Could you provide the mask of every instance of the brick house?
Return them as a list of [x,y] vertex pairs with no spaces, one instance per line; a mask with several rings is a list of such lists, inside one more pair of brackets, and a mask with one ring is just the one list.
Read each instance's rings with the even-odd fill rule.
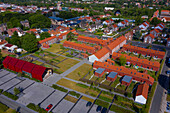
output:
[[147,28],[150,26],[149,22],[145,21],[147,22],[145,22],[140,25],[139,26],[140,29],[144,31],[148,29]]
[[132,77],[130,76],[125,75],[122,80],[121,83],[122,85],[129,86],[130,85],[132,81]]
[[151,35],[152,33],[155,37],[159,37],[158,36],[160,33],[158,29],[153,29],[155,30],[151,30],[150,33]]
[[125,36],[127,40],[132,40],[133,38],[133,31],[130,31],[126,33]]
[[146,43],[153,44],[151,43],[155,41],[155,36],[153,34],[149,34],[145,36],[144,39],[144,43]]
[[107,75],[107,80],[114,82],[115,81],[117,77],[117,73],[115,72],[110,72],[108,76]]
[[154,50],[150,49],[146,49],[141,47],[138,47],[130,45],[124,45],[123,48],[123,50],[132,52],[144,55],[151,56],[156,58],[160,58],[163,59],[165,55],[165,52],[161,51]]
[[109,59],[107,59],[107,62],[112,65],[115,65],[115,62],[113,60]]
[[118,31],[118,27],[115,23],[112,27],[113,31]]
[[160,23],[154,28],[160,30],[161,31],[165,28],[165,24],[163,24],[162,22]]
[[102,68],[98,68],[95,72],[94,76],[95,74],[95,76],[102,77],[104,75],[105,71],[106,70]]
[[115,60],[119,58],[121,58],[119,57],[123,55],[126,59],[126,62],[129,62],[134,65],[139,66],[143,68],[149,69],[152,70],[159,71],[160,65],[160,63],[156,61],[155,62],[147,60],[148,59],[141,59],[137,57],[133,57],[126,54],[123,54],[114,52],[112,55],[112,58]]
[[146,82],[147,84],[151,84],[151,86],[154,82],[154,78],[152,78],[149,74],[143,73],[141,73],[134,69],[130,69],[122,66],[117,66],[111,65],[106,62],[95,61],[93,64],[93,69],[104,68],[105,70],[105,72],[111,72],[113,71],[118,73],[118,75],[122,76],[122,77],[126,75],[129,76],[131,76],[134,82],[135,81],[142,82]]
[[95,52],[95,48],[90,46],[88,46],[85,44],[80,44],[68,41],[65,41],[63,44],[64,47],[74,49],[80,51],[91,53],[94,53]]
[[56,43],[59,41],[59,38],[55,36],[53,36],[42,40],[38,42],[40,45],[41,46],[48,44],[49,45]]

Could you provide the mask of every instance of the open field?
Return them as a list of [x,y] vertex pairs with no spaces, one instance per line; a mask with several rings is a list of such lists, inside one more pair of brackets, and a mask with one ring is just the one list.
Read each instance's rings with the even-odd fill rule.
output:
[[71,102],[76,103],[78,99],[77,99],[74,97],[67,95],[64,99]]
[[39,65],[44,64],[41,62],[36,60],[31,63],[33,63]]
[[63,72],[67,70],[76,64],[80,62],[79,61],[71,59],[68,59],[56,65],[61,68],[58,69]]
[[92,67],[92,66],[88,64],[84,64],[78,68],[67,75],[66,77],[76,80],[80,80],[79,79],[84,77],[90,70]]
[[55,53],[61,51],[62,49],[60,47],[61,44],[52,44],[51,47],[45,50],[46,51]]
[[92,102],[94,102],[94,100],[85,96],[84,95],[81,99]]

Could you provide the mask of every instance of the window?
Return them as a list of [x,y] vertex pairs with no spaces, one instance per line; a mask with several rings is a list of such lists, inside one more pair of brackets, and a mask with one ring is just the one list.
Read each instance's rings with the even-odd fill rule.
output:
[[143,78],[143,75],[142,76]]

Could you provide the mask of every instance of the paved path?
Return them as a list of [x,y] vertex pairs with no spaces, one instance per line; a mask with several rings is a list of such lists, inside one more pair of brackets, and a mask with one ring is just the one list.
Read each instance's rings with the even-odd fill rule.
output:
[[0,95],[0,103],[1,101],[4,105],[5,104],[11,108],[17,110],[19,110],[19,112],[24,113],[38,113],[28,108],[21,104],[20,104],[17,102],[3,95]]

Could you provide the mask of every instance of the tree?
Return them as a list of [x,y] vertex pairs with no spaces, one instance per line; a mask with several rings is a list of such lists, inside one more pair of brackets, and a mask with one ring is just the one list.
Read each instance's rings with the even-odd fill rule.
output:
[[161,23],[161,19],[160,21],[157,17],[154,17],[151,21],[150,23],[155,26],[160,23]]
[[68,40],[72,41],[74,38],[74,34],[71,32],[70,31],[67,35],[67,40]]
[[51,36],[48,32],[44,32],[40,34],[40,39],[42,40]]
[[28,33],[22,37],[22,42],[21,47],[25,50],[29,52],[36,52],[34,51],[38,50],[38,43],[36,38],[35,35],[31,34],[28,34]]
[[20,93],[20,92],[19,88],[16,88],[15,86],[14,91],[15,96],[16,95]]
[[104,23],[103,28],[106,28],[108,26],[105,24]]
[[126,59],[122,54],[119,59],[120,65],[123,66],[124,66],[126,62]]
[[135,19],[135,25],[138,25],[142,23],[143,21],[144,20],[140,17],[138,15]]

